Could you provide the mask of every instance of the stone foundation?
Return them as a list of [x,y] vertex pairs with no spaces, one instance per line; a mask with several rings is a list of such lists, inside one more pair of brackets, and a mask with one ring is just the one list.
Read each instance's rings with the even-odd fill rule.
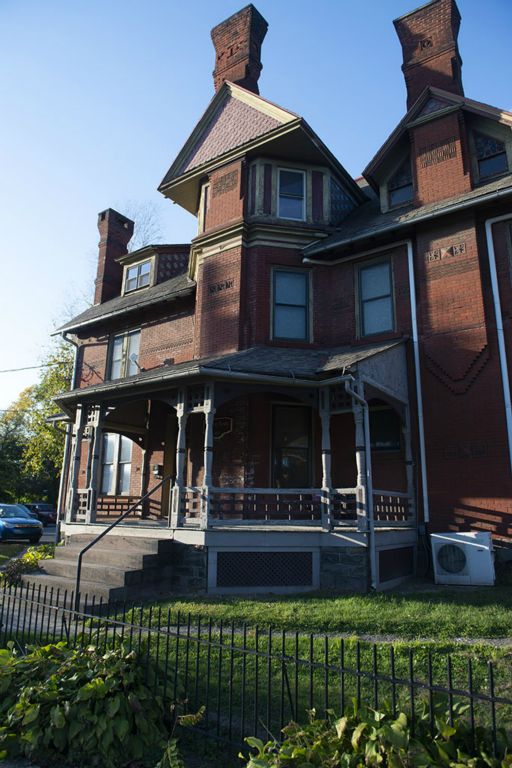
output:
[[189,545],[177,542],[173,542],[172,561],[173,572],[172,579],[172,589],[182,593],[205,593],[207,590],[207,548],[203,546]]
[[366,547],[346,547],[342,548],[326,548],[321,550],[320,557],[320,589],[334,589],[340,591],[360,592],[364,593],[368,591],[369,576],[368,569],[368,555]]

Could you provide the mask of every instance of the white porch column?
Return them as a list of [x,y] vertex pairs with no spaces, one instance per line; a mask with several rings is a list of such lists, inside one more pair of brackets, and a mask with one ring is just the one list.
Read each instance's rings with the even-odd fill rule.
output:
[[319,393],[319,410],[321,422],[321,448],[322,470],[322,527],[327,530],[331,530],[333,526],[332,513],[332,485],[331,466],[330,409],[329,392],[322,388]]
[[86,523],[94,523],[96,520],[96,505],[98,494],[97,486],[99,475],[99,468],[101,449],[102,425],[104,410],[102,406],[95,406],[93,433],[89,447],[89,473],[87,489]]
[[86,411],[81,404],[78,404],[75,417],[73,445],[72,445],[68,491],[68,498],[66,508],[66,522],[71,522],[72,520],[76,505],[76,495],[79,472],[81,453],[81,447],[84,424]]
[[355,403],[353,406],[353,410],[355,425],[355,453],[357,474],[356,487],[356,499],[357,521],[358,529],[364,531],[367,529],[367,496],[366,475],[367,471],[366,464],[365,434],[364,423],[364,415],[362,405]]
[[184,390],[180,390],[178,403],[176,409],[178,425],[176,448],[176,478],[174,487],[172,491],[173,495],[171,513],[171,527],[174,528],[178,527],[180,520],[180,507],[182,494],[182,490],[184,486],[184,478],[186,454],[186,424],[188,415],[186,411],[186,394]]
[[214,403],[214,383],[205,385],[204,413],[205,417],[204,450],[204,473],[202,495],[200,528],[204,529],[208,528],[209,522],[210,498],[209,499],[210,487],[212,484],[212,472],[214,441],[213,436],[213,429],[215,412]]
[[412,524],[416,521],[415,489],[414,484],[414,467],[412,447],[411,422],[409,405],[405,405],[404,420],[402,428],[404,441],[407,491],[408,499],[408,519]]

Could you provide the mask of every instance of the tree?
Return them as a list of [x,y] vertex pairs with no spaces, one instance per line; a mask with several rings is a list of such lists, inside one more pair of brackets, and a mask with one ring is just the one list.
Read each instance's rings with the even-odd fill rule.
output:
[[63,428],[48,423],[47,419],[59,412],[53,398],[69,387],[71,381],[73,349],[60,339],[43,358],[39,382],[25,390],[0,419],[0,500],[21,501],[45,497],[55,503],[57,498],[65,435]]

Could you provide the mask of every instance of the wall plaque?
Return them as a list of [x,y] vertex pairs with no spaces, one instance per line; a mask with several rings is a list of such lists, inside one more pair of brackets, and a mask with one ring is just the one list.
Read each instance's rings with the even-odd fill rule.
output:
[[215,197],[232,190],[236,187],[238,179],[238,170],[233,170],[221,176],[214,181],[212,187],[212,196]]
[[438,248],[425,253],[425,259],[427,263],[440,261],[450,257],[454,257],[466,253],[466,246],[465,241],[461,243],[455,244],[445,248]]
[[214,283],[208,285],[208,291],[209,295],[213,295],[223,291],[234,287],[234,278],[228,278],[228,279]]
[[457,151],[455,138],[451,138],[444,141],[433,144],[420,148],[419,157],[420,166],[425,167],[442,162],[457,156]]

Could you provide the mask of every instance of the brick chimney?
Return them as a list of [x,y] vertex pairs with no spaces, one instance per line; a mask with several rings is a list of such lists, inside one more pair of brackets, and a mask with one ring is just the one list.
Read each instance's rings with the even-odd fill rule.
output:
[[461,18],[455,0],[433,0],[433,1],[395,20],[394,24],[403,50],[403,69],[407,91],[407,110],[411,107],[427,86],[437,87],[456,94],[464,95],[461,77],[462,60],[458,48],[457,40]]
[[120,295],[123,270],[122,266],[115,259],[127,253],[127,246],[133,234],[134,228],[134,222],[116,211],[110,208],[98,214],[98,228],[100,235],[97,274],[95,282],[95,289],[94,304],[102,303]]
[[261,46],[268,28],[268,23],[251,3],[212,29],[211,34],[216,54],[215,68],[213,74],[216,93],[226,80],[236,83],[259,95],[258,82],[262,67],[261,60]]

